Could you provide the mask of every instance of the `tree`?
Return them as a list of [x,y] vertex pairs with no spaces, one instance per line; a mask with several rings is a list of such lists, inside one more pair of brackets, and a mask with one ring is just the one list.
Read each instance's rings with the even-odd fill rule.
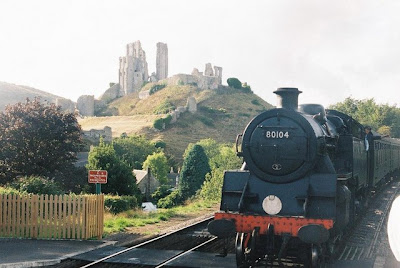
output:
[[[348,97],[343,101],[329,107],[330,109],[334,109],[342,112],[352,117],[359,122],[364,125],[369,125],[376,131],[380,129],[386,132],[381,134],[390,134],[394,137],[400,137],[400,109],[395,106],[391,106],[387,104],[377,104],[373,98],[370,99],[358,100]],[[385,126],[387,128],[381,128]]]
[[60,107],[58,107],[54,104],[45,104],[41,103],[39,98],[35,98],[32,102],[28,98],[26,102],[7,106],[4,112],[0,112],[0,178],[5,182],[10,181],[18,176],[29,176],[34,175],[48,177],[52,177],[56,174],[60,175],[65,171],[73,168],[73,164],[76,160],[76,154],[82,146],[81,129],[74,114],[62,112]]
[[149,155],[143,164],[143,169],[145,169],[150,168],[151,172],[160,183],[161,184],[167,184],[168,180],[167,176],[169,169],[167,158],[163,152],[157,152],[159,153],[154,153],[151,155]]
[[239,79],[235,78],[228,78],[227,81],[229,87],[237,89],[241,89],[242,88],[242,84]]
[[116,153],[118,157],[124,161],[133,168],[137,169],[141,169],[143,163],[149,155],[153,154],[153,153],[158,151],[154,144],[142,136],[134,135],[135,136],[123,137],[118,138],[113,141],[113,145]]
[[196,144],[192,147],[188,149],[190,150],[187,152],[183,162],[182,169],[180,176],[179,187],[179,191],[184,200],[194,195],[196,191],[200,189],[204,181],[206,174],[211,172],[207,157],[203,149],[200,145]]
[[136,180],[132,172],[132,169],[123,161],[118,158],[114,149],[111,144],[105,144],[101,139],[99,146],[94,147],[89,154],[87,168],[89,170],[106,170],[108,173],[107,184],[102,184],[102,192],[115,194],[126,195],[139,194],[138,189],[136,184]]
[[233,147],[226,144],[220,144],[216,147],[218,148],[218,153],[214,155],[210,161],[211,162],[212,172],[207,174],[205,180],[203,184],[200,192],[200,196],[205,199],[212,200],[217,200],[221,198],[221,192],[223,183],[224,171],[226,170],[239,169],[242,163],[241,159],[237,156],[235,151]]

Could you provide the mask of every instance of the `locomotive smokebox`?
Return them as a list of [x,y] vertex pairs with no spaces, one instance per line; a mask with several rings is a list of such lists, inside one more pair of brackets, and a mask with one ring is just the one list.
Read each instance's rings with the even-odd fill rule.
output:
[[298,90],[298,89],[299,88],[279,88],[273,93],[277,94],[278,99],[277,108],[283,108],[291,110],[297,110],[298,108],[298,95],[303,92]]

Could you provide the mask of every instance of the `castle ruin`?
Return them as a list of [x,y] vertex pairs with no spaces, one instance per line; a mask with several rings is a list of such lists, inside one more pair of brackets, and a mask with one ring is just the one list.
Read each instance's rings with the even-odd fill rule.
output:
[[172,85],[191,85],[196,86],[200,89],[204,90],[209,89],[218,89],[222,84],[222,67],[214,66],[210,63],[206,64],[204,72],[200,72],[197,68],[194,68],[191,74],[177,74],[168,78],[168,49],[167,44],[161,42],[157,43],[156,67],[156,71],[149,76],[148,69],[148,64],[146,60],[146,54],[141,45],[140,40],[126,45],[126,55],[119,58],[119,83],[110,83],[110,88],[105,91],[98,101],[92,96],[82,96],[78,99],[77,108],[82,116],[93,116],[96,110],[106,106],[106,104],[117,98],[122,97],[131,93],[138,92],[140,99],[145,99],[150,96],[150,92],[141,92],[142,85],[147,82],[157,82],[161,80],[165,83]]
[[119,78],[120,92],[120,96],[126,95],[130,93],[139,91],[142,86],[144,82],[148,81],[148,67],[146,59],[146,55],[143,49],[142,49],[140,41],[137,41],[133,43],[127,44],[126,56],[120,57],[119,62]]
[[212,63],[206,63],[204,74],[196,68],[193,69],[191,75],[187,74],[179,74],[175,75],[168,79],[168,84],[177,85],[181,84],[185,84],[194,85],[203,90],[210,89],[217,89],[222,83],[222,67],[214,66],[214,71],[211,64]]

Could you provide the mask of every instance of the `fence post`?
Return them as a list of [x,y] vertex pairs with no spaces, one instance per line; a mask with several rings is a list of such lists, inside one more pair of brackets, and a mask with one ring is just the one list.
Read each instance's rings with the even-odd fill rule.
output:
[[32,195],[30,207],[31,211],[31,223],[32,229],[31,227],[32,232],[31,236],[36,239],[38,236],[38,206],[39,208],[38,199],[38,195]]

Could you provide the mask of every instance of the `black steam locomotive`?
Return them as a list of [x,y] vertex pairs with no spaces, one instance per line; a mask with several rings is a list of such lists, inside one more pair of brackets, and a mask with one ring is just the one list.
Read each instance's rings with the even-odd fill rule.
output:
[[220,209],[209,226],[210,232],[221,237],[227,237],[236,233],[236,260],[239,267],[253,266],[255,262],[261,259],[271,262],[281,262],[291,251],[296,250],[307,267],[319,267],[327,255],[333,252],[335,242],[365,206],[371,191],[400,168],[400,142],[396,139],[382,137],[377,133],[366,135],[364,127],[348,115],[334,110],[325,110],[323,106],[315,104],[298,105],[298,95],[302,92],[295,88],[280,88],[274,92],[278,97],[278,108],[266,111],[254,118],[247,126],[243,134],[237,137],[237,153],[245,159],[241,170],[225,171]]

